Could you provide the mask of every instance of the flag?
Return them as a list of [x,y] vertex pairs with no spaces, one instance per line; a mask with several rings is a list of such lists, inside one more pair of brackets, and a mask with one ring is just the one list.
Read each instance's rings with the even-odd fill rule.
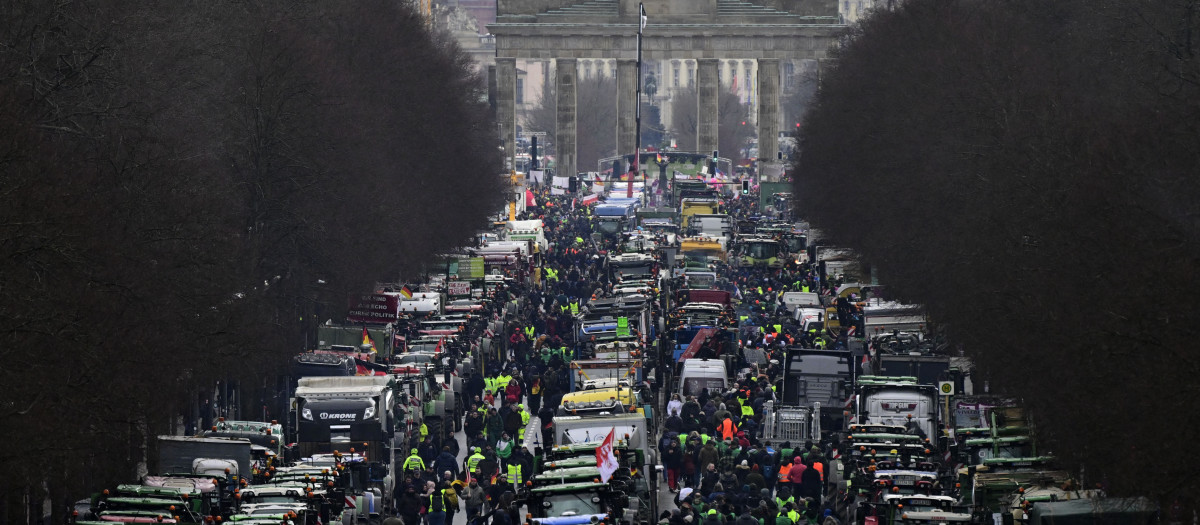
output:
[[647,24],[647,17],[646,12],[643,5],[639,3],[640,17],[640,23],[639,32],[643,31]]
[[615,434],[615,426],[603,441],[599,448],[596,449],[597,467],[601,475],[602,482],[607,483],[619,466],[617,458],[613,450],[613,446]]
[[400,294],[407,299],[411,299],[413,296],[411,289],[405,284],[400,290]]
[[731,88],[730,93],[737,95],[739,90],[737,74],[734,72],[731,84]]
[[363,337],[362,345],[366,346],[370,345],[370,351],[372,354],[377,353],[376,347],[373,341],[370,337],[367,329],[364,325],[362,337]]
[[536,200],[534,195],[532,191],[527,189],[525,193],[526,205],[528,207],[536,207]]

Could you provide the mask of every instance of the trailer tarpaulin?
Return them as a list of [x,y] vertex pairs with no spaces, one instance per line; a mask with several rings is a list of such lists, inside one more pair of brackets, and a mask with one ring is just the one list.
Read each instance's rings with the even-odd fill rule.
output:
[[680,363],[684,362],[685,360],[696,356],[703,345],[706,339],[713,337],[716,333],[716,329],[712,328],[705,328],[698,331],[686,349],[681,355],[678,361]]

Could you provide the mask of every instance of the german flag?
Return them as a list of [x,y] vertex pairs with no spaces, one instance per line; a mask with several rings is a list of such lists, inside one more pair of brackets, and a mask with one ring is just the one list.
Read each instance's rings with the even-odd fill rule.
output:
[[413,293],[410,288],[405,284],[400,290],[400,294],[407,299],[412,299]]
[[377,353],[377,350],[373,341],[370,337],[367,329],[364,325],[362,336],[362,345],[370,347],[370,353]]

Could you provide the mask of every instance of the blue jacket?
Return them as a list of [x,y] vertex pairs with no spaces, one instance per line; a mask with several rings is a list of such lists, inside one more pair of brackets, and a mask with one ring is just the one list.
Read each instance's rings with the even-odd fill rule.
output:
[[434,460],[435,473],[440,477],[443,472],[448,471],[457,476],[459,472],[459,468],[457,458],[449,452],[444,451]]

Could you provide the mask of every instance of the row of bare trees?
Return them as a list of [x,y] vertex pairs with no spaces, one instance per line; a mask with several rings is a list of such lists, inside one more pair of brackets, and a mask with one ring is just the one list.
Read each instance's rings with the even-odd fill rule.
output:
[[469,59],[445,38],[430,34],[412,10],[395,1],[311,2],[209,0],[160,2],[15,0],[0,3],[0,370],[0,462],[0,524],[39,518],[47,491],[60,524],[67,502],[133,477],[145,443],[183,409],[185,393],[224,377],[261,383],[261,373],[281,366],[303,345],[302,326],[319,309],[330,314],[344,308],[347,292],[369,290],[375,281],[415,271],[433,253],[459,245],[499,207],[504,191],[495,128],[486,109],[486,89]]
[[1200,13],[1196,1],[1128,2],[1117,0],[1042,2],[1023,0],[908,0],[894,10],[877,13],[854,28],[829,68],[800,137],[803,156],[793,165],[801,213],[839,243],[857,249],[878,269],[881,280],[910,301],[924,303],[987,373],[992,385],[1021,398],[1034,410],[1040,437],[1067,465],[1116,493],[1195,493],[1200,418],[1192,417],[1200,374],[1200,279],[1200,190],[1197,122],[1200,112]]

